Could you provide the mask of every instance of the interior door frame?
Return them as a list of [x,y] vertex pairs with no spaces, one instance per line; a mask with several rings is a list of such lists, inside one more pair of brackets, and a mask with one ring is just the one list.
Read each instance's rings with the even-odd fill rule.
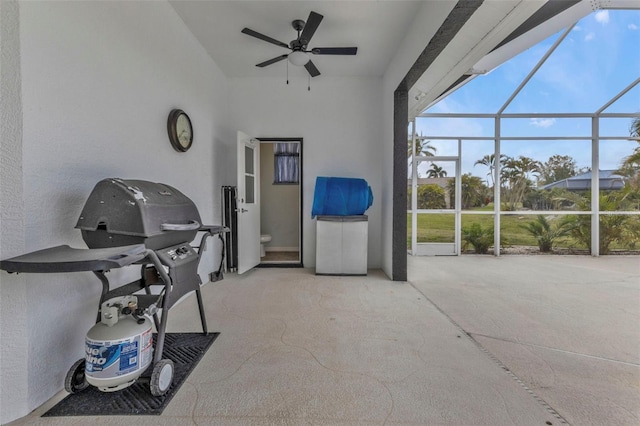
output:
[[303,221],[303,180],[304,176],[303,169],[303,137],[284,137],[279,138],[271,137],[257,137],[256,139],[261,143],[292,142],[298,142],[300,147],[299,154],[299,201],[299,262],[283,263],[260,263],[259,267],[304,267],[303,263],[303,228],[304,230]]

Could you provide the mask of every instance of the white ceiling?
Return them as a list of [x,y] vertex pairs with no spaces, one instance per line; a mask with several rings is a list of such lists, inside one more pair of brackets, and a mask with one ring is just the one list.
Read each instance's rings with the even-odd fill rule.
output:
[[[257,77],[285,77],[287,61],[282,61],[260,69],[256,64],[290,52],[286,49],[242,33],[242,29],[246,27],[287,44],[298,37],[290,22],[296,19],[306,20],[311,10],[325,16],[308,47],[358,47],[357,56],[312,55],[312,60],[323,76],[380,77],[385,73],[404,38],[410,36],[420,23],[413,23],[416,16],[422,16],[426,31],[420,31],[425,38],[423,47],[430,43],[428,34],[432,34],[442,26],[447,14],[437,14],[438,6],[455,4],[455,0],[322,0],[318,1],[298,0],[279,1],[269,0],[236,0],[230,1],[208,0],[170,0],[171,4],[190,30],[228,78]],[[534,31],[526,32],[495,51],[496,47],[549,0],[486,0],[448,43],[410,90],[409,107],[410,116],[415,116],[450,89],[462,75],[488,71],[554,32],[596,9],[639,7],[640,0],[583,0],[546,22]],[[305,69],[289,65],[289,74],[307,74]],[[422,7],[431,1],[429,9]]]
[[[242,28],[246,27],[287,44],[296,38],[297,34],[290,24],[295,19],[307,20],[310,10],[325,16],[308,47],[358,47],[357,56],[312,55],[312,61],[324,76],[382,76],[423,2],[414,0],[376,1],[222,1],[204,1],[174,0],[171,4],[195,36],[227,77],[257,77],[261,76],[280,77],[285,75],[286,60],[259,69],[256,64],[289,52],[289,50],[241,33]],[[291,64],[289,71],[293,73]]]

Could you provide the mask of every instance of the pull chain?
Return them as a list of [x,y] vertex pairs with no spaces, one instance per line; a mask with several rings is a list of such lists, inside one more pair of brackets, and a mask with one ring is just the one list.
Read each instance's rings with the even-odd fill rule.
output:
[[287,86],[289,84],[288,73],[288,62],[289,62],[287,59],[286,64],[286,82]]
[[308,74],[308,91],[310,91],[310,74]]

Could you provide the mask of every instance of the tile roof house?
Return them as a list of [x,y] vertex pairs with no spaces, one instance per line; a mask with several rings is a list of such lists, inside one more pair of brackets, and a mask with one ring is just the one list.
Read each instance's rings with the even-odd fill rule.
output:
[[[571,191],[586,191],[591,189],[592,173],[591,171],[585,173],[545,185],[538,189],[549,190],[555,188],[562,188]],[[618,190],[624,188],[625,184],[624,177],[617,174],[615,170],[599,170],[599,184],[600,190]]]

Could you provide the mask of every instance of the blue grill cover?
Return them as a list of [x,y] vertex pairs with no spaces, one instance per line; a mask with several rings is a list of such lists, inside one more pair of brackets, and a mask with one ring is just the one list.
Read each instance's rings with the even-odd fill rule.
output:
[[362,215],[373,203],[373,194],[371,189],[366,180],[355,178],[327,177],[317,177],[316,181],[312,211],[312,218],[318,215],[334,215],[339,216]]

